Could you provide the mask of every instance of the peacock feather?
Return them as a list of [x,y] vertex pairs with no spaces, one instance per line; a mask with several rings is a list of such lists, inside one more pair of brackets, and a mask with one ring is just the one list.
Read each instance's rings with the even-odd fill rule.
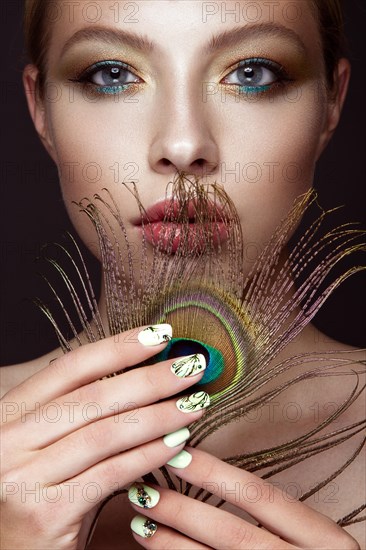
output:
[[[197,446],[218,429],[256,411],[282,394],[290,387],[318,377],[354,376],[354,389],[334,411],[305,433],[289,440],[284,433],[281,443],[251,452],[223,458],[229,463],[270,479],[280,472],[342,443],[363,431],[366,421],[360,420],[334,429],[334,424],[360,396],[365,387],[360,382],[364,362],[355,362],[351,351],[321,353],[281,354],[311,320],[328,297],[345,279],[364,268],[357,265],[329,282],[329,275],[336,264],[348,255],[366,248],[360,240],[365,234],[353,224],[346,224],[321,234],[323,221],[332,213],[322,211],[297,242],[284,263],[280,261],[283,249],[306,210],[317,204],[315,192],[311,191],[297,199],[287,217],[283,220],[249,272],[244,271],[243,236],[235,206],[223,187],[178,174],[166,189],[166,208],[162,231],[155,235],[135,185],[124,189],[136,198],[141,215],[142,245],[138,255],[128,237],[128,233],[117,204],[108,190],[76,203],[81,212],[88,216],[98,236],[107,309],[108,327],[104,326],[84,261],[75,240],[69,235],[76,254],[71,254],[64,245],[58,245],[72,263],[79,290],[58,261],[48,258],[60,275],[70,294],[87,341],[92,342],[141,325],[169,322],[172,326],[174,338],[160,356],[153,358],[153,362],[190,353],[204,353],[208,366],[197,391],[205,390],[211,395],[211,405],[204,416],[190,427],[192,446]],[[53,285],[47,280],[71,330],[72,339],[64,335],[49,308],[42,302],[37,302],[53,324],[64,353],[82,344],[77,328]],[[330,475],[299,496],[304,501],[339,476],[361,451],[364,439],[345,462]],[[191,486],[178,483],[163,467],[162,472],[169,486],[204,500],[212,498],[209,492],[200,490],[194,494]],[[359,515],[364,505],[338,520],[342,526],[365,519]],[[168,241],[164,232],[165,223],[170,228]],[[227,237],[221,240],[223,224]],[[80,294],[84,295],[87,306],[83,305]],[[191,230],[192,220],[195,224],[194,235]]]

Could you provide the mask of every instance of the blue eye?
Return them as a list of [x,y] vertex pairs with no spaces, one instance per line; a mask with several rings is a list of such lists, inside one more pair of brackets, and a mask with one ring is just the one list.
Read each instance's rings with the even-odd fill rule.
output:
[[130,69],[128,65],[119,61],[107,60],[109,61],[101,61],[96,63],[84,71],[80,76],[70,81],[82,83],[87,86],[92,87],[96,93],[103,94],[118,94],[128,89],[129,85],[141,81]]
[[272,88],[275,84],[290,80],[282,66],[270,60],[261,58],[252,58],[240,62],[236,69],[229,74],[224,80],[224,84],[232,84],[237,86],[239,93],[243,93],[247,94],[264,92]]

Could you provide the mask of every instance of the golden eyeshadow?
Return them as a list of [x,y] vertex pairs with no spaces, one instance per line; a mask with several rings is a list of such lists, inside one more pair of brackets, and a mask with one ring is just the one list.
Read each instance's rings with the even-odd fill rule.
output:
[[291,47],[291,42],[286,42],[272,39],[267,41],[262,39],[259,44],[257,40],[252,39],[244,44],[239,44],[236,48],[224,52],[219,56],[213,60],[212,65],[213,72],[220,70],[220,78],[223,78],[227,73],[229,69],[239,61],[243,59],[256,58],[261,58],[268,59],[275,62],[284,67],[292,78],[300,78],[302,79],[311,77],[319,73],[320,67],[319,60],[301,53],[296,49]]
[[[303,80],[319,75],[319,60],[299,51],[293,44],[291,40],[282,39],[264,38],[260,39],[253,37],[243,42],[238,43],[237,47],[208,56],[208,61],[205,65],[203,78],[213,78],[220,80],[225,77],[236,64],[242,60],[252,58],[262,58],[271,60],[281,65],[291,78]],[[97,62],[104,60],[114,60],[123,62],[130,65],[132,71],[139,77],[148,82],[149,76],[154,70],[152,64],[145,55],[126,45],[119,47],[86,41],[76,45],[68,51],[56,66],[57,74],[61,79],[75,77]]]
[[114,60],[123,62],[131,66],[131,69],[139,76],[144,79],[148,77],[143,69],[148,65],[145,57],[127,46],[122,46],[118,48],[111,46],[102,45],[86,42],[76,46],[68,51],[60,61],[57,67],[57,73],[62,78],[69,78],[71,73],[73,75],[79,74],[98,61],[107,60]]

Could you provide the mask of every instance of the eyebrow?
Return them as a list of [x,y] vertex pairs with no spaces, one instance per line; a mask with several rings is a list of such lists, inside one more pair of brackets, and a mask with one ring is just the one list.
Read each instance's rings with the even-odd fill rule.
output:
[[280,24],[268,23],[257,23],[224,31],[212,37],[204,49],[205,54],[221,49],[235,46],[239,42],[253,38],[278,37],[293,41],[302,52],[306,51],[305,45],[300,36],[293,30]]
[[[248,39],[268,36],[284,38],[293,42],[303,52],[307,50],[300,36],[293,30],[282,25],[270,23],[257,23],[224,31],[216,35],[212,36],[208,43],[204,46],[203,51],[206,55],[221,49],[232,47],[243,41]],[[148,53],[161,49],[159,45],[141,34],[133,33],[125,30],[99,26],[81,29],[73,34],[64,45],[61,52],[62,57],[74,44],[87,40],[94,40],[114,45],[127,45],[137,50]]]
[[91,40],[101,41],[107,44],[118,45],[122,44],[131,46],[133,48],[148,53],[158,48],[157,45],[146,37],[142,35],[133,33],[120,29],[116,29],[98,26],[97,27],[85,28],[81,29],[73,34],[64,45],[61,52],[61,57],[74,45],[82,41]]

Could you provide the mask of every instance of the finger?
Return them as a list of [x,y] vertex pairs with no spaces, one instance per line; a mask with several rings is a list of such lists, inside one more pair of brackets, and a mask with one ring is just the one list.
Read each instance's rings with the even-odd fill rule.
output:
[[28,478],[36,480],[42,471],[42,477],[46,483],[59,483],[76,475],[97,463],[111,456],[175,431],[199,419],[203,412],[183,413],[177,409],[175,399],[145,407],[139,410],[121,414],[94,422],[56,442],[43,450],[34,452],[33,457],[27,464]]
[[303,547],[329,548],[340,549],[348,548],[352,538],[348,534],[329,518],[305,505],[299,501],[291,499],[288,495],[268,482],[251,473],[229,465],[205,452],[196,449],[188,448],[193,457],[189,467],[182,469],[170,468],[179,477],[195,486],[200,487],[246,511],[270,532],[276,534],[291,544]]
[[[81,386],[118,371],[137,364],[162,351],[171,335],[171,325],[161,324],[154,327],[161,327],[161,344],[147,346],[140,343],[137,336],[144,330],[152,327],[140,327],[101,340],[94,343],[84,345],[64,355],[8,392],[3,399],[3,407],[8,403],[7,421],[16,420],[21,415],[53,400]],[[10,415],[10,405],[12,406]]]
[[[233,550],[261,550],[266,547],[272,550],[294,550],[294,546],[230,513],[168,489],[148,484],[160,493],[160,498],[157,504],[152,508],[143,508],[143,514],[160,524],[164,524],[192,540],[197,541],[211,548]],[[131,504],[136,512],[141,512],[141,507]]]
[[188,538],[181,534],[163,525],[156,523],[145,516],[139,514],[134,517],[131,523],[132,534],[134,538],[143,548],[160,550],[165,549],[194,550],[208,550],[211,548],[201,544]]
[[160,438],[102,461],[74,477],[58,485],[59,491],[65,498],[66,502],[70,502],[70,494],[71,490],[73,506],[69,512],[72,517],[78,512],[81,518],[100,502],[116,491],[129,486],[135,480],[162,466],[184,447],[184,443],[169,448]]
[[49,403],[39,409],[38,414],[28,415],[19,422],[9,444],[13,446],[20,442],[23,449],[36,450],[51,444],[58,440],[92,422],[121,413],[139,409],[150,404],[167,398],[174,394],[184,391],[190,386],[198,382],[203,377],[204,367],[195,375],[184,378],[179,377],[172,373],[171,367],[178,358],[153,365],[133,370],[112,378],[97,381],[84,386]]

